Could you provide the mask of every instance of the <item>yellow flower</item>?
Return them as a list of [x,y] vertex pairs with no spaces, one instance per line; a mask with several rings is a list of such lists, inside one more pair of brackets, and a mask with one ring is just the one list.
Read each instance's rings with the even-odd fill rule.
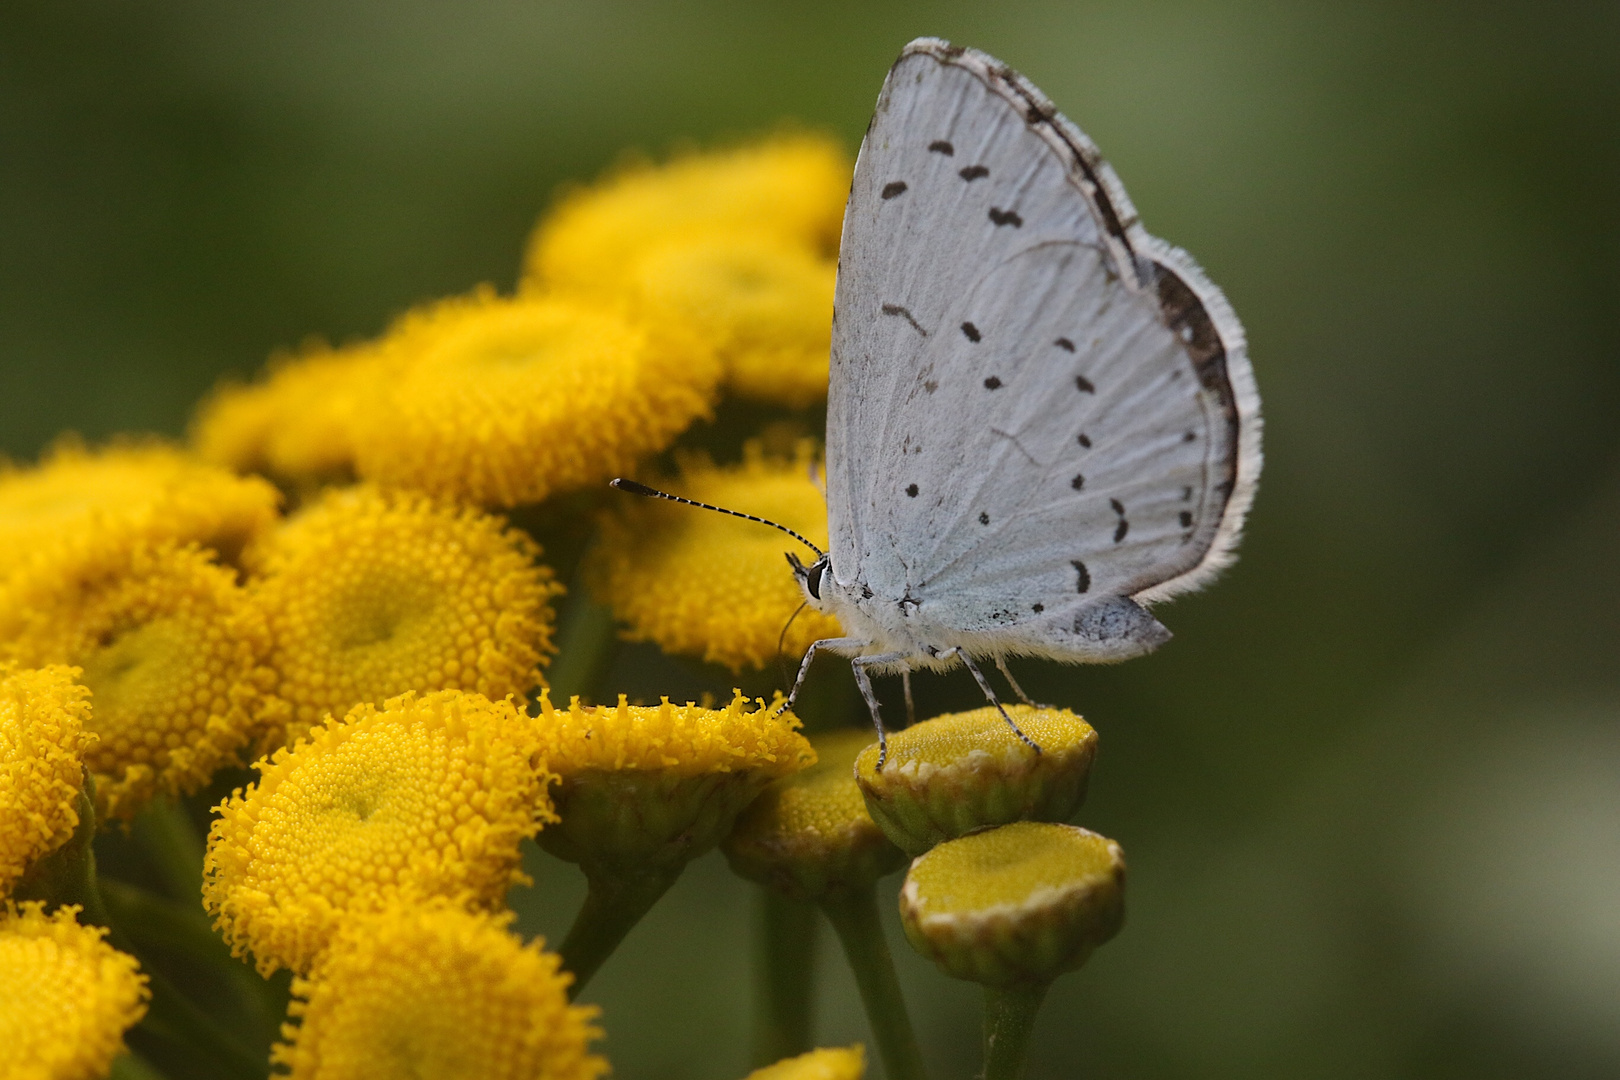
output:
[[75,920],[78,907],[62,907],[47,917],[40,902],[17,904],[7,900],[0,914],[0,986],[7,988],[0,1006],[0,1075],[17,1080],[96,1080],[107,1075],[116,1056],[123,1050],[123,1034],[145,1014],[148,991],[135,959],[106,945],[102,928],[81,926]]
[[865,1071],[864,1048],[859,1044],[844,1048],[821,1048],[754,1071],[744,1080],[861,1080]]
[[721,371],[713,350],[680,325],[635,322],[613,308],[582,300],[551,297],[507,299],[482,290],[471,297],[442,303],[403,321],[385,345],[398,361],[357,432],[357,470],[365,478],[479,504],[507,506],[543,500],[549,495],[605,482],[648,454],[661,451],[696,418],[707,414]]
[[560,779],[553,792],[560,823],[543,833],[541,844],[558,856],[584,865],[636,872],[683,863],[713,846],[728,831],[738,812],[772,781],[814,763],[814,753],[791,714],[775,715],[773,707],[753,705],[739,693],[725,709],[707,709],[692,705],[629,706],[622,695],[616,707],[587,707],[573,701],[567,710],[556,709],[543,693],[537,723],[546,741],[545,760]]
[[77,806],[83,783],[82,756],[95,742],[95,736],[85,729],[90,717],[89,690],[75,683],[77,670],[59,665],[31,671],[0,663],[0,894],[8,893],[31,863],[66,843],[80,823]]
[[284,728],[269,732],[270,745],[292,740],[329,715],[341,716],[358,703],[382,701],[409,690],[464,689],[495,699],[524,694],[541,682],[539,664],[553,652],[551,599],[562,592],[548,568],[536,561],[540,550],[525,534],[478,510],[441,505],[420,494],[383,492],[365,487],[330,492],[245,553],[245,563],[258,576],[250,588],[269,625],[278,698],[289,706]]
[[81,682],[91,690],[94,709],[90,727],[100,738],[83,759],[97,780],[98,813],[113,818],[129,818],[157,792],[190,793],[202,787],[254,735],[269,674],[262,664],[269,645],[264,623],[233,575],[196,547],[167,545],[109,552],[75,582],[45,580],[15,583],[10,592],[24,613],[24,621],[0,649],[25,665],[70,664],[82,668]]
[[526,945],[506,930],[512,915],[470,914],[442,904],[393,908],[349,921],[341,930],[311,979],[295,979],[290,1013],[302,1022],[283,1026],[285,1042],[272,1049],[272,1063],[288,1067],[291,1077],[330,1080],[391,1080],[406,1076],[427,1080],[594,1080],[610,1071],[606,1060],[589,1052],[589,1043],[603,1034],[594,1024],[597,1008],[570,1005],[565,994],[570,979],[539,941]]
[[228,561],[234,559],[244,544],[273,521],[279,497],[274,488],[261,479],[243,478],[193,459],[173,447],[156,441],[119,443],[93,452],[71,439],[61,441],[36,468],[0,468],[0,573],[0,581],[10,576],[68,578],[81,566],[140,543],[169,541],[192,542],[217,550]]
[[344,721],[312,729],[307,739],[254,766],[262,772],[258,782],[221,803],[209,839],[203,901],[238,956],[251,950],[264,975],[282,967],[305,972],[347,914],[380,909],[398,896],[445,897],[488,909],[501,903],[510,884],[525,880],[519,870],[519,842],[551,816],[542,773],[536,767],[539,733],[509,700],[491,702],[480,695],[445,691],[421,696],[402,694],[381,708],[360,705]]
[[[776,659],[779,640],[786,655],[797,658],[814,639],[840,636],[837,620],[807,608],[798,614],[782,642],[782,630],[804,599],[782,556],[786,548],[807,556],[799,544],[766,526],[675,504],[626,497],[602,523],[600,538],[587,563],[587,579],[594,593],[611,607],[631,640],[652,641],[668,653],[693,656],[733,668],[760,667]],[[675,494],[771,519],[792,528],[824,548],[827,542],[825,501],[810,475],[811,445],[803,442],[792,460],[767,457],[756,443],[747,445],[742,465],[720,468],[699,460],[686,461],[679,481],[669,486]]]
[[689,238],[649,250],[629,271],[628,293],[647,319],[680,319],[713,344],[724,365],[727,390],[740,396],[800,408],[826,399],[836,263],[773,237],[740,233]]
[[335,349],[318,342],[306,346],[296,355],[273,358],[264,379],[251,385],[223,384],[200,405],[191,427],[191,442],[202,459],[242,471],[261,471],[293,479],[339,476],[353,470],[354,434],[360,412],[372,406],[386,355],[372,343]]
[[622,281],[625,270],[641,253],[672,240],[713,237],[718,234],[745,233],[794,244],[811,253],[829,257],[835,254],[852,171],[851,163],[837,142],[815,134],[780,135],[725,151],[687,154],[661,166],[634,165],[568,196],[538,225],[525,258],[528,287],[599,289]]

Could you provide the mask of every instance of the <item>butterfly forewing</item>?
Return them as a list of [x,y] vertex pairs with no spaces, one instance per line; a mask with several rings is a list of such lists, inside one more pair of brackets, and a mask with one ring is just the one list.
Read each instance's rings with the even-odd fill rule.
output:
[[1257,442],[1245,463],[1243,424],[1257,422],[1237,321],[1188,259],[1140,231],[1126,198],[1087,141],[1022,80],[980,53],[915,42],[891,71],[860,154],[841,246],[828,421],[828,488],[833,573],[845,584],[860,579],[879,603],[908,597],[933,621],[976,635],[1023,625],[1028,633],[1086,602],[1193,582],[1233,540],[1258,462]]

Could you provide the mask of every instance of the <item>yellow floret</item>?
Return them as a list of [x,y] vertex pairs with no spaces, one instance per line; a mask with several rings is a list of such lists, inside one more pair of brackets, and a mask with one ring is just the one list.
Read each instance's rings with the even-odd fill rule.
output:
[[295,1080],[393,1080],[407,1076],[427,1080],[594,1080],[610,1071],[606,1060],[589,1052],[589,1044],[603,1033],[593,1024],[599,1009],[568,1004],[566,991],[571,979],[539,940],[526,945],[506,929],[512,915],[470,914],[442,904],[397,907],[351,920],[340,931],[312,978],[294,980],[291,1014],[301,1022],[282,1029],[288,1042],[273,1048],[271,1062],[287,1067]]
[[0,916],[0,992],[0,1075],[15,1080],[97,1080],[108,1075],[114,1059],[124,1049],[123,1034],[145,1014],[148,989],[135,959],[104,943],[105,929],[81,926],[75,920],[78,907],[62,907],[47,917],[40,902],[15,904],[7,900]]
[[83,784],[82,757],[97,740],[86,728],[90,718],[89,690],[74,681],[79,672],[64,666],[20,670],[0,662],[0,894],[7,894],[31,863],[66,843],[80,823],[77,807]]
[[225,470],[201,462],[168,445],[156,441],[120,443],[92,452],[73,440],[63,440],[34,468],[0,468],[0,582],[9,576],[68,578],[81,566],[140,543],[193,542],[219,551],[226,560],[234,559],[244,544],[273,521],[279,497],[273,486],[260,479],[238,477]]
[[385,344],[397,363],[357,433],[357,470],[365,478],[473,503],[505,506],[540,501],[552,494],[598,484],[629,468],[642,456],[662,450],[695,419],[708,413],[721,368],[712,348],[679,324],[633,321],[614,308],[580,300],[550,297],[506,299],[486,291],[441,304],[402,321]]
[[382,701],[409,690],[463,689],[495,699],[525,694],[541,681],[540,665],[553,652],[551,599],[562,592],[534,542],[499,518],[474,509],[443,505],[419,494],[380,491],[364,486],[329,493],[246,552],[245,561],[256,576],[251,590],[269,625],[278,699],[288,707],[281,727],[268,731],[269,745],[292,740],[329,715],[341,716],[357,704]]
[[544,774],[536,768],[539,737],[533,725],[508,701],[490,701],[479,695],[447,691],[421,696],[402,694],[381,708],[359,706],[342,722],[315,728],[306,739],[258,764],[260,780],[221,803],[209,839],[203,901],[238,956],[251,952],[265,975],[283,966],[302,973],[327,945],[338,926],[356,912],[379,910],[400,896],[447,897],[477,907],[496,908],[512,883],[522,881],[518,844],[551,816]]
[[686,154],[660,166],[633,165],[566,197],[539,223],[524,260],[529,287],[596,289],[622,281],[625,269],[642,253],[667,241],[743,232],[791,243],[813,254],[830,257],[835,253],[853,167],[840,144],[820,135],[796,134],[773,137],[724,151]]
[[[698,657],[738,670],[772,663],[780,647],[787,656],[799,656],[812,641],[840,635],[836,619],[807,608],[798,614],[783,641],[781,632],[805,598],[783,558],[785,549],[810,557],[797,542],[766,526],[662,501],[625,499],[603,522],[597,545],[588,558],[587,579],[593,591],[613,610],[631,640],[654,642],[668,653]],[[823,548],[827,545],[826,502],[811,476],[811,448],[806,442],[792,460],[767,457],[757,444],[748,445],[741,466],[719,468],[702,461],[686,461],[680,480],[669,487],[675,494],[771,519],[793,529]]]
[[826,399],[836,263],[776,238],[740,233],[697,237],[672,242],[648,251],[630,270],[627,293],[648,318],[678,320],[689,324],[716,348],[724,365],[727,390],[740,396],[800,408]]
[[779,1062],[752,1072],[745,1080],[861,1080],[865,1071],[864,1048],[858,1044],[845,1048],[823,1048]]
[[81,682],[91,690],[94,709],[90,727],[100,739],[83,759],[96,778],[99,814],[117,818],[129,818],[157,792],[190,793],[203,786],[255,734],[270,673],[262,665],[269,646],[265,625],[232,572],[216,564],[205,551],[170,544],[107,554],[75,582],[29,581],[10,590],[26,617],[14,635],[0,643],[0,652],[25,665],[68,664],[82,668]]
[[251,385],[223,384],[201,404],[192,425],[191,442],[203,459],[242,471],[261,471],[296,480],[343,475],[353,470],[354,436],[359,414],[373,404],[386,360],[384,352],[372,343],[337,349],[314,342],[295,355],[273,358],[264,379]]

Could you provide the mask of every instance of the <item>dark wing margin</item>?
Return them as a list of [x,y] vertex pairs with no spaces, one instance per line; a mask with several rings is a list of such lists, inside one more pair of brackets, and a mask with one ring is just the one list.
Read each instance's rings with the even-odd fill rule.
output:
[[969,71],[1022,112],[1026,124],[1052,146],[1066,164],[1071,182],[1082,193],[1109,245],[1124,282],[1134,290],[1154,290],[1164,322],[1180,339],[1204,389],[1214,396],[1223,415],[1234,452],[1224,461],[1226,476],[1217,485],[1224,502],[1219,524],[1195,566],[1161,582],[1145,583],[1133,598],[1147,604],[1200,588],[1233,560],[1245,517],[1253,500],[1262,463],[1260,404],[1242,327],[1226,298],[1187,253],[1147,233],[1119,179],[1092,141],[1061,113],[1041,91],[1011,67],[984,53],[933,38],[918,38],[902,49],[901,58],[922,54]]

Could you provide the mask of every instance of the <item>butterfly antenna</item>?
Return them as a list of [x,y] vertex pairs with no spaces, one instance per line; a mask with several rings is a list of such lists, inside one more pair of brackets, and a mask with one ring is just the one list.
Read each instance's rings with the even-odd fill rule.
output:
[[766,525],[779,530],[794,538],[814,552],[819,560],[826,553],[799,533],[774,521],[664,492],[625,478],[615,478],[609,485],[618,490],[645,497],[658,498],[704,509]]
[[776,655],[784,686],[790,684],[790,678],[785,659],[785,638],[793,623],[808,604],[808,601],[803,601],[795,610],[786,622],[779,636],[778,646]]

